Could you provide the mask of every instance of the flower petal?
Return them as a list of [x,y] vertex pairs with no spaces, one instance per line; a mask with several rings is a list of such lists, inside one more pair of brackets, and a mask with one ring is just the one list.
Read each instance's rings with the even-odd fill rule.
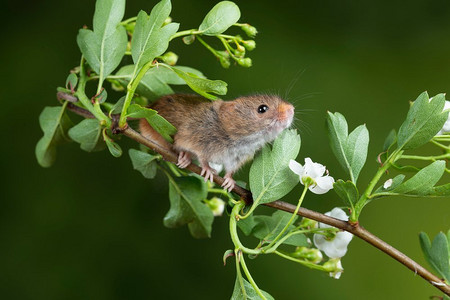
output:
[[296,161],[291,159],[289,163],[289,167],[293,172],[301,177],[303,175],[304,171],[304,167]]

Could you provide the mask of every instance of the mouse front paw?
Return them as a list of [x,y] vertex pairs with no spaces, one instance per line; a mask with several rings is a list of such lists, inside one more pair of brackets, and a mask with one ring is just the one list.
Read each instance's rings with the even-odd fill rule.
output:
[[192,162],[190,153],[184,151],[180,151],[179,154],[178,158],[177,165],[179,168],[185,168],[191,164],[191,162]]
[[235,180],[232,178],[232,174],[227,173],[224,177],[225,179],[223,183],[222,182],[222,187],[229,192],[231,192],[234,188],[236,184]]
[[209,182],[213,182],[213,175],[216,174],[215,170],[210,167],[209,164],[205,163],[207,164],[202,164],[202,169],[200,175],[205,177],[205,182],[209,180],[211,181]]

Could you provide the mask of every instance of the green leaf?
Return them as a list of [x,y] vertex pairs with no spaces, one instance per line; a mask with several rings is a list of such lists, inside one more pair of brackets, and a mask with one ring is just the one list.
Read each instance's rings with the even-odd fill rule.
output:
[[[161,67],[153,67],[147,71],[141,80],[136,90],[136,93],[145,97],[151,100],[157,99],[164,95],[173,94],[174,92],[169,85],[183,85],[187,83],[170,69]],[[123,77],[117,81],[125,88],[132,79],[135,66],[133,65],[128,65],[121,68],[115,75]],[[205,78],[203,74],[197,70],[189,67],[177,66],[177,68],[185,72],[193,73],[194,74],[201,78]]]
[[405,176],[406,175],[400,174],[398,175],[392,179],[392,183],[390,187],[386,188],[384,188],[384,184],[377,189],[373,194],[385,193],[391,191],[401,184],[404,180]]
[[170,38],[174,34],[175,34],[179,27],[179,23],[170,23],[164,26],[165,20],[168,18],[171,11],[171,4],[170,0],[163,0],[154,6],[149,16],[144,11],[140,11],[137,17],[134,33],[131,42],[131,46],[132,58],[136,68],[134,73],[147,63],[153,61],[155,57],[161,55],[167,50]]
[[221,1],[212,8],[205,17],[200,26],[199,25],[199,30],[202,34],[211,36],[221,34],[238,21],[240,17],[240,11],[238,6],[234,3],[230,1]]
[[68,131],[68,134],[75,142],[80,143],[80,148],[85,151],[90,152],[103,150],[105,148],[105,144],[101,137],[102,133],[102,129],[98,120],[96,119],[84,119]]
[[223,256],[223,260],[224,266],[226,265],[226,261],[228,257],[234,256],[234,251],[230,249],[226,251]]
[[433,97],[430,102],[427,92],[423,92],[414,102],[410,109],[404,122],[401,126],[398,133],[398,142],[399,148],[406,150],[416,148],[426,143],[438,133],[448,118],[448,111],[442,112],[445,104],[445,94],[439,94]]
[[111,155],[117,158],[121,156],[123,152],[119,144],[118,144],[106,134],[106,130],[104,130],[103,133],[103,137],[106,144]]
[[110,110],[109,114],[117,114],[121,113],[126,97],[127,96],[123,96],[114,104]]
[[65,113],[65,106],[60,106],[56,107],[45,107],[39,117],[39,123],[44,135],[38,142],[35,149],[35,153],[38,163],[43,167],[50,167],[54,162],[56,158],[56,146],[70,141],[70,139],[67,135],[67,130],[72,126],[72,122]]
[[176,228],[187,224],[192,235],[196,238],[203,238],[210,237],[212,228],[212,224],[214,217],[212,212],[207,205],[202,202],[207,196],[207,184],[200,178],[192,176],[186,176],[184,177],[169,177],[169,187],[170,209],[164,218],[164,226],[171,228]]
[[430,243],[430,240],[427,234],[423,232],[419,233],[420,244],[426,260],[435,271],[448,282],[450,282],[450,273],[449,250],[449,243],[445,234],[441,232],[435,237],[432,243]]
[[333,188],[336,193],[344,202],[347,206],[354,207],[354,206],[358,200],[359,196],[359,192],[357,188],[353,182],[349,181],[344,182],[343,180],[339,179],[333,184]]
[[225,95],[227,92],[227,83],[223,81],[219,80],[212,80],[206,79],[199,77],[194,73],[186,72],[181,69],[173,67],[169,68],[176,73],[179,77],[183,79],[190,88],[199,94],[209,99],[214,100],[219,99],[215,96],[208,93],[214,93],[218,95]]
[[295,130],[290,130],[284,130],[273,143],[272,149],[269,145],[265,145],[262,150],[255,158],[251,166],[249,176],[249,185],[256,204],[268,203],[278,199],[290,192],[299,182],[299,177],[289,169],[289,161],[296,158],[299,152],[301,142],[300,137]]
[[152,155],[145,152],[134,149],[129,149],[129,155],[132,162],[133,168],[141,173],[145,178],[149,179],[153,179],[156,175],[157,167],[156,161],[161,157],[157,155]]
[[147,122],[160,134],[161,134],[163,138],[169,142],[173,142],[172,136],[177,132],[177,129],[169,122],[163,117],[158,114],[153,115],[153,116],[146,118]]
[[80,29],[79,33],[77,37],[77,42],[80,49],[86,60],[94,71],[99,75],[100,85],[108,75],[112,73],[120,63],[125,53],[128,41],[125,28],[119,24],[124,15],[125,7],[125,0],[97,0],[93,23],[93,31],[88,29]]
[[444,172],[445,168],[445,161],[441,160],[434,162],[421,170],[416,174],[405,182],[390,191],[392,193],[397,194],[401,194],[423,196],[427,195],[433,192],[433,187],[439,180],[442,176]]
[[78,82],[78,78],[76,74],[72,73],[70,73],[67,78],[66,81],[65,85],[66,89],[68,89],[73,92]]
[[431,191],[430,195],[437,196],[450,196],[450,183],[448,183],[443,185],[434,187],[432,193]]
[[361,170],[365,163],[367,156],[369,137],[369,133],[365,125],[361,125],[348,135],[348,126],[345,117],[341,114],[328,112],[327,124],[330,143],[333,152],[340,163],[349,174],[352,182],[356,183]]
[[157,113],[155,110],[143,107],[137,104],[134,104],[130,105],[127,111],[127,117],[138,118],[150,118]]
[[[245,291],[245,296],[244,294],[238,278],[237,278],[235,282],[235,284],[232,296],[231,295],[231,300],[260,300],[261,298],[257,293],[253,287],[248,281],[243,278],[242,279],[244,287],[243,287]],[[271,295],[266,292],[262,290],[261,291],[262,293],[267,300],[272,300],[274,299]]]
[[393,146],[397,139],[397,134],[395,130],[396,129],[392,129],[386,138],[384,142],[383,149],[383,151],[387,151]]
[[[269,243],[274,240],[287,224],[292,216],[292,214],[287,212],[281,211],[276,211],[270,216],[255,216],[256,225],[252,231],[252,235],[261,240]],[[282,243],[295,246],[307,246],[307,241],[305,235],[301,234],[297,234],[287,239],[287,240]],[[291,230],[295,228],[295,225],[291,225],[281,238],[287,235]],[[298,216],[294,216],[293,224],[297,220]]]

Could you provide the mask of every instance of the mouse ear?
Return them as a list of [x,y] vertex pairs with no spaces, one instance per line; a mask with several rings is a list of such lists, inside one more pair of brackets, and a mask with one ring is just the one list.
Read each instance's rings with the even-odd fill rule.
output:
[[236,103],[232,101],[224,101],[221,103],[220,110],[222,113],[223,114],[227,114],[231,113],[236,110],[235,109]]

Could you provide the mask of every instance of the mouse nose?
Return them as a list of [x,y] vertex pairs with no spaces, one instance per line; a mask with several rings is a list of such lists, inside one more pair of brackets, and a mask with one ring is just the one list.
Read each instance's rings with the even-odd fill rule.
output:
[[279,107],[278,111],[279,113],[279,120],[290,120],[293,118],[294,114],[294,106],[288,103],[282,103]]

